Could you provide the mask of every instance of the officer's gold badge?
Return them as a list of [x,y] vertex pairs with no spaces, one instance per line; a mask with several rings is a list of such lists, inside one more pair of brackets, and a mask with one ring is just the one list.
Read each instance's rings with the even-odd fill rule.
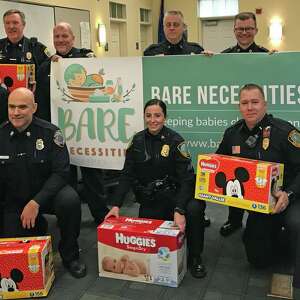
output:
[[166,144],[162,146],[161,155],[161,156],[166,157],[170,156],[169,155],[170,148],[168,144],[167,146]]
[[32,53],[30,52],[26,52],[26,58],[27,60],[31,60],[32,58]]
[[181,142],[183,143],[180,143],[177,147],[178,150],[182,156],[186,158],[190,158],[190,154],[188,150],[187,144],[185,142]]
[[266,150],[269,148],[270,140],[270,136],[271,128],[272,127],[268,126],[264,128],[263,129],[263,134],[262,147],[265,151]]
[[288,141],[295,146],[295,147],[300,148],[300,132],[297,130],[295,129],[291,131],[288,136]]
[[39,150],[43,150],[44,148],[44,143],[42,139],[37,139],[36,142],[36,149]]

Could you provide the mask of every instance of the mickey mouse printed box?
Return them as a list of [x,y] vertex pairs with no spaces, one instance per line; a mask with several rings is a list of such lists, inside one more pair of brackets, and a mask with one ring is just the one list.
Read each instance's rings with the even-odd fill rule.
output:
[[98,252],[99,276],[162,285],[172,287],[178,287],[186,272],[186,248],[185,237],[183,233],[173,226],[173,221],[168,221],[138,218],[128,217],[121,217],[117,218],[111,217],[98,226]]
[[261,161],[236,157],[224,155],[212,154],[198,155],[196,184],[195,191],[195,198],[198,199],[225,205],[231,206],[263,213],[271,213],[276,203],[276,199],[272,195],[277,191],[283,186],[283,175],[284,165],[279,163]]
[[15,89],[21,87],[31,88],[31,85],[30,87],[31,82],[35,80],[35,66],[32,64],[0,64],[0,85],[5,88],[10,92]]
[[53,262],[51,240],[51,236],[42,236],[40,237],[33,237],[0,239],[0,299],[7,299],[30,298],[47,296],[54,279]]

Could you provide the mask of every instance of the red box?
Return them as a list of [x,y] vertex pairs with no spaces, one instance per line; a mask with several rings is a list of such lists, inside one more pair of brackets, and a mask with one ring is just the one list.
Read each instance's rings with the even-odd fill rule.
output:
[[272,195],[277,191],[283,186],[283,177],[284,165],[279,163],[261,161],[224,155],[212,154],[198,155],[196,186],[195,191],[195,198],[207,201],[254,211],[264,213],[271,213],[276,203],[276,199]]
[[54,273],[51,240],[51,236],[42,236],[40,237],[14,238],[0,239],[0,299],[6,299],[29,298],[47,296],[54,279]]
[[177,287],[183,278],[186,272],[186,249],[185,236],[178,228],[173,225],[173,221],[154,220],[129,217],[122,217],[118,218],[110,218],[106,220],[98,226],[98,252],[99,276],[163,285],[173,287]]
[[35,68],[34,64],[0,64],[0,84],[10,92],[15,89],[19,87],[22,87],[31,88],[31,82],[35,80]]

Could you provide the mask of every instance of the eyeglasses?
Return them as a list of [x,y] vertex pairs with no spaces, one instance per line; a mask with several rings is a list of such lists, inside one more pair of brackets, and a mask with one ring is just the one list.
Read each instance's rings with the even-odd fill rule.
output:
[[175,28],[177,28],[182,24],[178,22],[167,22],[166,24],[165,22],[165,27],[170,28],[173,26]]
[[247,32],[245,33],[247,33],[251,32],[257,28],[254,27],[238,27],[234,28],[235,31],[239,33]]

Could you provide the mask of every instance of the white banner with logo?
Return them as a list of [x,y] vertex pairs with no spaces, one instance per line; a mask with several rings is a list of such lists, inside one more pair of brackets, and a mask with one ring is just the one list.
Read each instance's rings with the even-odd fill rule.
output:
[[122,169],[124,161],[126,148],[133,135],[144,128],[143,117],[143,104],[142,57],[128,57],[124,58],[110,58],[96,59],[92,58],[62,59],[51,65],[51,114],[52,122],[60,127],[65,137],[70,155],[71,163],[80,166],[109,169]]

